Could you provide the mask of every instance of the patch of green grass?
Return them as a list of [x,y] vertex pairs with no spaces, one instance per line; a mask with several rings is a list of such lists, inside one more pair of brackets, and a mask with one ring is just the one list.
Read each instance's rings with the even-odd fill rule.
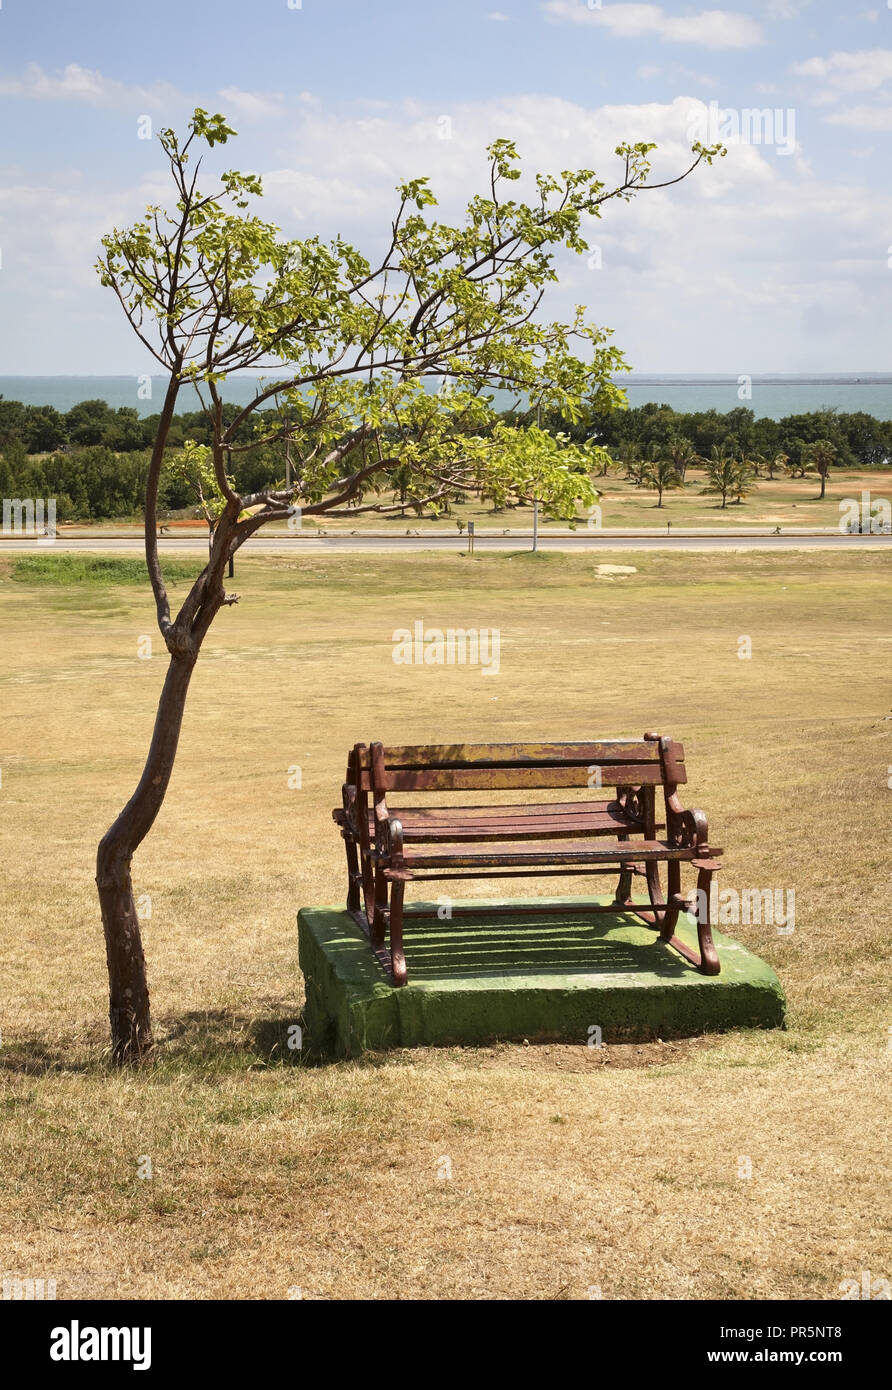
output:
[[[148,585],[148,575],[143,558],[64,553],[49,555],[24,555],[15,559],[10,576],[18,582],[38,584],[102,586],[115,585]],[[199,560],[166,560],[164,564],[165,581],[174,587],[178,581],[192,582],[202,570]]]

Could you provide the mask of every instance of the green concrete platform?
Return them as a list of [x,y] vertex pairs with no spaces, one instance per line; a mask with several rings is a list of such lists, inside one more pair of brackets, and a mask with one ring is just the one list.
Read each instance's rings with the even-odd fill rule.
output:
[[[407,919],[404,935],[409,984],[400,990],[390,986],[362,931],[343,909],[306,907],[298,915],[299,960],[306,984],[305,1032],[309,1045],[329,1054],[350,1055],[369,1049],[521,1039],[586,1043],[592,1024],[600,1027],[604,1043],[673,1038],[740,1027],[782,1027],[786,1003],[778,977],[768,965],[731,938],[713,931],[722,969],[717,977],[705,977],[645,925],[623,914],[581,915],[586,903],[603,899],[556,898],[516,901],[519,909],[565,905],[567,914],[517,917],[486,916],[492,901],[469,900],[480,914],[441,922],[432,903],[429,917]],[[682,916],[676,934],[696,949],[696,922]]]

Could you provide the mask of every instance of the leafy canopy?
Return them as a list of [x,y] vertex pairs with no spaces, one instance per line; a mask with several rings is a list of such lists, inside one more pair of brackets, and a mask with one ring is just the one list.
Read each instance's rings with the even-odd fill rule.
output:
[[[569,324],[543,321],[538,312],[548,285],[557,279],[557,251],[587,252],[586,225],[610,200],[627,200],[650,187],[652,143],[618,145],[621,172],[611,187],[589,169],[535,176],[535,195],[527,202],[510,195],[521,174],[515,143],[501,138],[490,145],[488,190],[469,199],[463,221],[454,226],[434,216],[437,201],[426,177],[401,183],[386,252],[373,263],[341,237],[290,239],[251,209],[263,191],[258,176],[227,169],[210,193],[199,188],[200,147],[224,146],[235,133],[223,116],[198,108],[183,140],[170,128],[158,134],[177,193],[172,209],[152,205],[134,226],[106,235],[98,268],[103,283],[114,290],[141,341],[171,376],[174,392],[190,383],[217,424],[212,452],[212,479],[202,468],[201,501],[210,506],[209,490],[241,516],[245,505],[270,520],[296,501],[315,510],[360,505],[390,468],[410,469],[412,496],[437,500],[456,488],[477,487],[503,497],[533,495],[565,514],[594,494],[587,472],[603,463],[596,445],[584,451],[564,438],[498,425],[491,392],[508,389],[525,408],[552,411],[575,423],[593,398],[601,409],[626,402],[611,378],[627,366],[606,330],[589,323],[581,306]],[[245,447],[243,423],[255,419],[254,443],[287,444],[295,464],[292,485],[248,500],[236,497],[231,458]],[[248,368],[266,372],[251,403],[224,427],[218,386],[229,372]],[[695,144],[688,172],[725,150]],[[347,453],[359,478],[346,499],[341,485]],[[431,390],[436,379],[452,385],[446,392]]]

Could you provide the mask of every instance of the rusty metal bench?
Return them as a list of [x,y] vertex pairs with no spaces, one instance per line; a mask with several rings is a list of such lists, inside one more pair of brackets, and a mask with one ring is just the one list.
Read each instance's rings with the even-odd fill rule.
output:
[[[709,887],[722,850],[709,846],[707,821],[702,811],[683,808],[676,789],[687,781],[683,746],[669,738],[646,732],[644,739],[571,743],[391,746],[356,744],[349,756],[341,806],[332,813],[345,842],[348,874],[347,909],[369,938],[371,948],[394,985],[408,982],[403,945],[403,916],[429,914],[430,909],[404,907],[405,886],[410,882],[577,875],[619,874],[613,903],[587,905],[591,913],[628,911],[660,931],[660,937],[708,976],[720,973],[709,918]],[[573,799],[489,805],[387,805],[389,793],[542,791],[568,788],[582,794]],[[686,862],[696,870],[699,955],[674,935],[679,913],[692,905],[681,892],[681,866]],[[650,906],[632,900],[632,880],[638,874],[645,880]],[[519,914],[518,906],[501,903],[485,912]],[[662,821],[657,820],[656,788],[663,787]],[[536,914],[568,910],[545,902]],[[482,912],[456,902],[450,912]],[[660,864],[666,864],[667,891],[661,885]],[[598,797],[599,789],[615,789],[614,797]]]

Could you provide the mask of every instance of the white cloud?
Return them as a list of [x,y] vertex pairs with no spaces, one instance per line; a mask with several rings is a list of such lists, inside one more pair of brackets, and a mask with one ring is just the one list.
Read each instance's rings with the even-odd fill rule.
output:
[[748,16],[736,12],[721,10],[706,10],[682,16],[668,15],[661,6],[645,4],[609,3],[597,8],[590,8],[584,0],[547,0],[544,9],[549,18],[555,21],[597,26],[607,30],[613,37],[638,38],[651,35],[665,41],[696,44],[712,49],[734,49],[751,47],[761,43],[762,33],[759,24]]
[[508,15],[500,11],[493,11],[488,13],[487,18],[490,22],[508,22],[510,18]]
[[674,81],[714,88],[719,85],[716,78],[676,63],[672,63],[664,68],[655,64],[646,64],[639,67],[636,71],[636,77],[643,81],[648,81],[662,74],[666,82]]
[[264,175],[265,186],[278,200],[289,201],[288,215],[309,222],[342,218],[371,219],[376,205],[377,227],[386,227],[393,207],[395,185],[404,178],[427,173],[444,205],[456,213],[469,192],[485,183],[485,145],[501,135],[516,140],[528,180],[533,170],[554,170],[573,166],[605,168],[605,177],[621,168],[613,149],[623,139],[657,140],[659,169],[670,176],[688,159],[691,140],[686,137],[693,102],[683,97],[673,102],[588,108],[557,97],[519,95],[484,102],[457,104],[449,114],[448,138],[441,138],[440,110],[415,103],[397,103],[359,120],[322,110],[306,113],[295,128],[295,166]]
[[876,90],[892,79],[892,49],[874,49],[857,52],[835,52],[828,58],[816,57],[792,65],[791,70],[795,75],[824,80],[827,84],[827,90],[832,93]]
[[0,95],[43,101],[75,101],[97,106],[167,105],[184,100],[178,90],[166,82],[158,82],[148,87],[131,85],[104,77],[100,71],[85,68],[77,64],[68,64],[58,75],[51,75],[37,64],[33,62],[25,68],[21,75],[13,77],[0,77]]
[[247,119],[262,119],[283,115],[287,109],[283,93],[250,92],[231,86],[220,90],[218,94],[227,104],[227,111],[231,110]]
[[892,106],[870,106],[863,103],[852,107],[844,108],[825,118],[829,124],[851,127],[865,131],[881,131],[892,130]]
[[765,7],[766,17],[770,20],[790,20],[799,16],[809,5],[812,0],[766,0]]

